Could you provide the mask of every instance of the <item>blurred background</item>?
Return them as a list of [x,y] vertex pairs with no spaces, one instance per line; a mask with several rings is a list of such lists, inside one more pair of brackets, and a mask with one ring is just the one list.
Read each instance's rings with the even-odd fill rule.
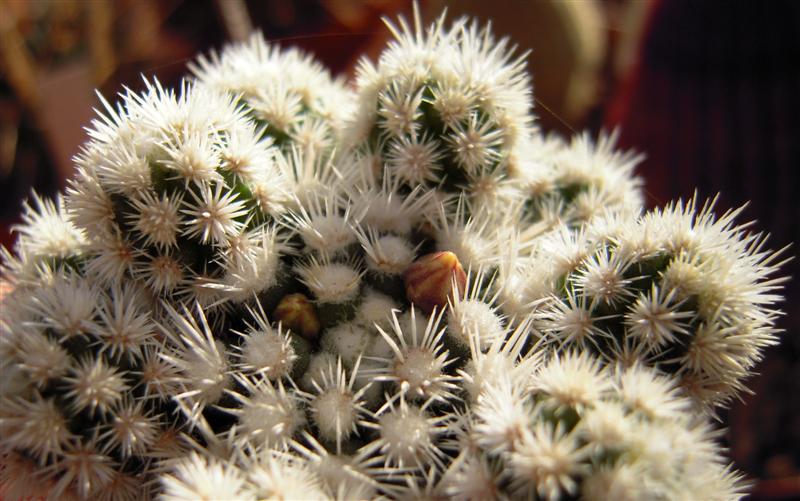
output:
[[[701,200],[719,193],[718,212],[750,202],[741,221],[756,220],[756,229],[770,233],[770,245],[774,250],[795,242],[788,254],[796,254],[800,231],[800,1],[544,0],[419,0],[425,21],[431,21],[447,6],[451,19],[465,13],[493,23],[495,34],[508,35],[521,49],[529,49],[539,127],[565,135],[582,130],[621,129],[621,146],[648,154],[638,173],[645,178],[650,207],[697,192]],[[405,0],[0,0],[0,244],[13,245],[10,227],[18,221],[21,202],[32,190],[54,196],[74,169],[70,158],[77,152],[98,101],[95,88],[110,98],[127,86],[142,89],[141,75],[155,76],[168,87],[177,85],[194,55],[246,37],[252,29],[262,30],[267,39],[286,46],[295,44],[314,54],[335,73],[350,74],[361,53],[375,59],[388,36],[380,17],[410,16],[411,4]],[[796,259],[784,269],[798,280],[787,283],[783,343],[769,351],[749,385],[755,394],[744,398],[721,416],[729,429],[726,439],[735,464],[755,482],[752,499],[800,499],[800,287],[800,260]]]

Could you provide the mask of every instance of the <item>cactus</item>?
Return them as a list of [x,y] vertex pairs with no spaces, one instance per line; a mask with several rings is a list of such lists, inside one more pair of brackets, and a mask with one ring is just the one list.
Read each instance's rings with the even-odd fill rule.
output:
[[274,220],[284,212],[291,196],[291,179],[276,157],[277,152],[261,138],[262,132],[226,95],[184,84],[179,95],[147,81],[144,94],[127,93],[116,109],[105,101],[106,115],[94,120],[91,138],[77,158],[77,174],[69,185],[66,205],[71,221],[88,235],[92,264],[88,265],[106,285],[134,278],[162,298],[178,295],[209,308],[230,301],[241,302],[274,286],[281,255],[287,250],[274,231]]
[[206,56],[201,56],[189,66],[199,84],[231,95],[257,124],[266,128],[266,138],[287,153],[295,149],[311,154],[330,153],[340,142],[353,100],[350,92],[340,79],[333,79],[325,68],[311,56],[295,48],[283,49],[268,43],[260,32],[255,32],[246,43],[228,45],[219,53],[213,52]]
[[520,163],[520,181],[525,200],[522,212],[522,219],[526,233],[544,232],[564,226],[578,228],[607,213],[637,215],[643,208],[642,181],[633,175],[633,170],[643,157],[632,152],[618,152],[614,148],[618,135],[616,131],[609,135],[601,134],[596,142],[591,140],[587,133],[576,135],[568,143],[554,135],[543,137],[537,136],[529,143]]
[[146,81],[143,94],[129,90],[93,122],[63,203],[38,200],[26,207],[14,252],[3,250],[1,307],[0,492],[4,497],[199,498],[578,498],[739,498],[746,484],[724,461],[708,415],[738,393],[765,346],[775,343],[780,254],[764,250],[764,239],[734,225],[735,211],[715,220],[710,204],[697,212],[693,201],[642,214],[641,181],[632,174],[639,156],[614,150],[615,136],[578,136],[568,143],[535,130],[524,56],[477,24],[461,18],[446,29],[443,16],[424,31],[418,15],[412,28],[403,20],[377,64],[361,61],[354,95],[299,50],[271,47],[260,34],[193,63],[196,79],[176,93]]
[[364,155],[376,158],[388,177],[409,188],[420,186],[439,191],[443,194],[468,193],[470,203],[496,202],[508,199],[506,192],[513,191],[509,179],[514,174],[520,145],[526,142],[533,131],[532,103],[529,78],[525,69],[525,54],[514,55],[514,48],[507,39],[495,40],[489,29],[462,18],[446,29],[444,15],[425,30],[416,11],[413,28],[401,18],[399,28],[387,22],[395,38],[381,55],[377,66],[365,59],[360,62],[356,81],[358,106],[346,139]]
[[463,439],[466,446],[443,477],[442,493],[461,498],[479,498],[490,492],[496,497],[519,497],[607,499],[675,498],[730,499],[741,495],[746,483],[726,465],[715,439],[717,434],[708,424],[692,415],[689,400],[681,395],[673,380],[643,366],[605,367],[586,353],[566,352],[549,360],[532,373],[510,372],[500,373],[488,384],[473,411],[474,417]]
[[777,275],[782,263],[781,253],[764,250],[764,235],[747,233],[745,226],[737,226],[734,219],[742,210],[729,211],[717,219],[712,212],[713,201],[698,209],[694,198],[686,203],[678,202],[647,213],[638,218],[611,217],[599,220],[584,231],[546,239],[520,268],[522,274],[537,274],[537,284],[519,287],[526,301],[538,302],[535,325],[562,347],[594,351],[610,362],[647,363],[675,375],[684,389],[709,413],[744,390],[744,380],[761,357],[763,348],[777,343],[775,321],[780,312],[773,306],[781,298],[777,292],[785,279]]
[[[106,288],[85,274],[87,258],[74,246],[80,231],[54,212],[56,205],[39,201],[40,212],[29,211],[18,247],[16,273],[4,274],[14,287],[1,298],[0,341],[2,384],[0,396],[0,430],[4,470],[0,483],[9,499],[38,495],[60,498],[102,496],[125,498],[154,491],[158,460],[183,454],[184,445],[177,434],[182,424],[170,416],[176,409],[171,397],[179,391],[171,368],[161,357],[161,343],[153,312],[154,298],[135,282],[118,283]],[[46,220],[58,219],[58,230],[43,234],[33,233]],[[57,238],[62,241],[56,250],[47,244]],[[40,239],[37,245],[28,239]]]

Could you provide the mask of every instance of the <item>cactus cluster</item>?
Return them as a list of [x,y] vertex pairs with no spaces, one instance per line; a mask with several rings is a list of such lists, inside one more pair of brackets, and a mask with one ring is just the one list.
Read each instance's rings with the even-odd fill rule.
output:
[[641,181],[632,173],[639,156],[614,150],[614,135],[564,141],[536,130],[525,55],[464,18],[447,27],[443,16],[425,30],[417,16],[413,29],[403,21],[376,65],[362,61],[352,93],[309,56],[269,45],[260,34],[193,63],[194,76],[176,92],[146,80],[143,93],[128,91],[93,122],[63,201],[41,201],[26,209],[14,252],[4,250],[0,362],[0,495],[11,500],[38,494],[54,498],[169,499],[565,498],[614,499],[703,497],[735,500],[745,489],[741,477],[727,466],[707,415],[745,388],[743,381],[775,336],[779,258],[733,222],[735,211],[715,221],[710,206],[696,212],[692,202],[641,215]]

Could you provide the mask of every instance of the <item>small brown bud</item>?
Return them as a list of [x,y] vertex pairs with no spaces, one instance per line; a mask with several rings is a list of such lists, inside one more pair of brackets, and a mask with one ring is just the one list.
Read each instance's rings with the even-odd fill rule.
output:
[[315,306],[309,300],[306,296],[300,293],[286,295],[282,298],[274,311],[273,317],[277,321],[281,322],[283,327],[299,335],[308,340],[313,341],[318,337],[321,327]]
[[407,267],[403,274],[407,298],[417,307],[426,313],[431,313],[435,306],[441,308],[446,305],[451,294],[453,282],[457,285],[459,296],[463,293],[466,283],[466,275],[456,255],[448,251],[442,251],[423,256]]

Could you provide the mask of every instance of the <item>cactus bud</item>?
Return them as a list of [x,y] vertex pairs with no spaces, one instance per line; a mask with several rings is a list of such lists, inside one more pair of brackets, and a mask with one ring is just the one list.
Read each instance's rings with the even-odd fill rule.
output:
[[404,271],[403,276],[408,300],[428,314],[436,307],[444,307],[447,303],[454,283],[458,287],[459,296],[463,293],[466,283],[466,275],[456,255],[448,250],[425,255],[414,262]]
[[314,340],[318,337],[320,330],[320,322],[315,307],[306,296],[300,293],[286,295],[281,299],[274,311],[273,317],[278,321],[281,322],[284,327],[310,341]]

